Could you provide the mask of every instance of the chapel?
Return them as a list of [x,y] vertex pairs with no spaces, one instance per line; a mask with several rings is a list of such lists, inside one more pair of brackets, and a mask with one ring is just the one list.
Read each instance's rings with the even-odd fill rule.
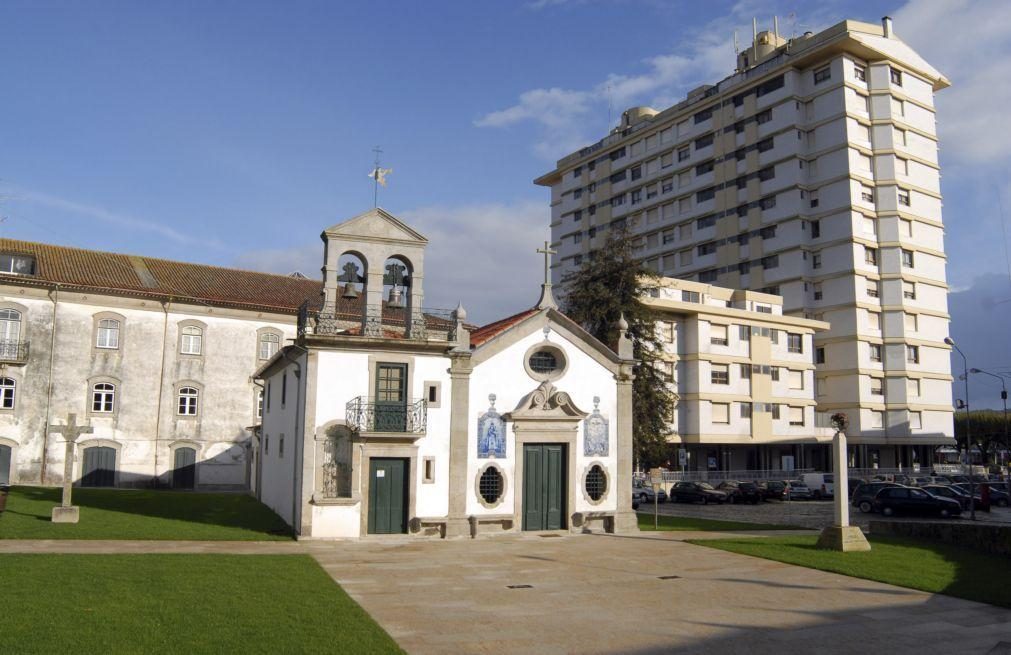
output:
[[462,305],[451,311],[429,309],[424,305],[425,236],[383,209],[375,208],[323,231],[322,295],[308,300],[299,309],[296,338],[260,366],[253,377],[264,389],[262,419],[254,445],[254,493],[291,525],[300,538],[350,538],[394,534],[448,537],[472,537],[521,531],[631,531],[637,528],[632,506],[632,346],[622,329],[616,353],[558,310],[547,275],[536,306],[481,327],[471,324]]

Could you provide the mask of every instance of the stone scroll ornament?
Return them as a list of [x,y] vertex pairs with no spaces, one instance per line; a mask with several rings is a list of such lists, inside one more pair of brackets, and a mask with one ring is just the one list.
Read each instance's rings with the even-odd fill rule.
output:
[[584,420],[584,456],[607,456],[609,452],[609,422],[599,411],[600,398],[596,396],[593,398],[594,406],[593,413]]
[[478,458],[506,458],[506,427],[504,419],[495,409],[496,394],[489,394],[490,407],[485,413],[481,414],[478,420]]

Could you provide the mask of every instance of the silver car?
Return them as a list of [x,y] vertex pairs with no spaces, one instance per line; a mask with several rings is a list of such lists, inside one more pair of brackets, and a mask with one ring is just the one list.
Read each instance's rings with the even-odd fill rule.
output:
[[659,504],[667,502],[667,495],[663,488],[654,493],[652,486],[641,481],[636,481],[633,483],[632,498],[641,504],[654,503],[654,496]]

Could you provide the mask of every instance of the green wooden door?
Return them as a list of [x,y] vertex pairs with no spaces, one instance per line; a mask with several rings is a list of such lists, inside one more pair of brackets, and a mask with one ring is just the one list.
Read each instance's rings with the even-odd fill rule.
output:
[[9,485],[10,481],[10,474],[12,462],[12,449],[10,446],[0,445],[0,486]]
[[196,452],[194,448],[177,448],[174,455],[174,464],[172,476],[172,484],[173,488],[182,489],[192,489],[195,487],[196,467]]
[[380,432],[402,432],[406,431],[407,405],[407,364],[398,364],[380,363],[377,367],[375,401],[375,421],[374,430]]
[[111,487],[115,485],[116,451],[110,447],[90,447],[84,449],[83,454],[82,476],[81,485],[88,487]]
[[566,528],[566,491],[567,467],[566,446],[562,444],[525,444],[524,448],[523,475],[523,530],[558,530]]
[[370,474],[368,520],[368,534],[395,534],[407,532],[407,512],[408,508],[407,493],[407,459],[373,458],[370,462]]

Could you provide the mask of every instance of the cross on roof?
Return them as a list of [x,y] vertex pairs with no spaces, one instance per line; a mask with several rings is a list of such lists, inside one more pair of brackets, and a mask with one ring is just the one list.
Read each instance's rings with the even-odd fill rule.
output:
[[550,256],[553,254],[557,254],[557,251],[550,248],[550,243],[545,240],[543,249],[538,249],[535,251],[544,255],[544,285],[550,285]]
[[69,442],[75,442],[83,434],[89,434],[93,432],[93,427],[89,425],[77,425],[77,415],[73,413],[68,414],[67,423],[64,425],[49,425],[49,432],[60,434]]

